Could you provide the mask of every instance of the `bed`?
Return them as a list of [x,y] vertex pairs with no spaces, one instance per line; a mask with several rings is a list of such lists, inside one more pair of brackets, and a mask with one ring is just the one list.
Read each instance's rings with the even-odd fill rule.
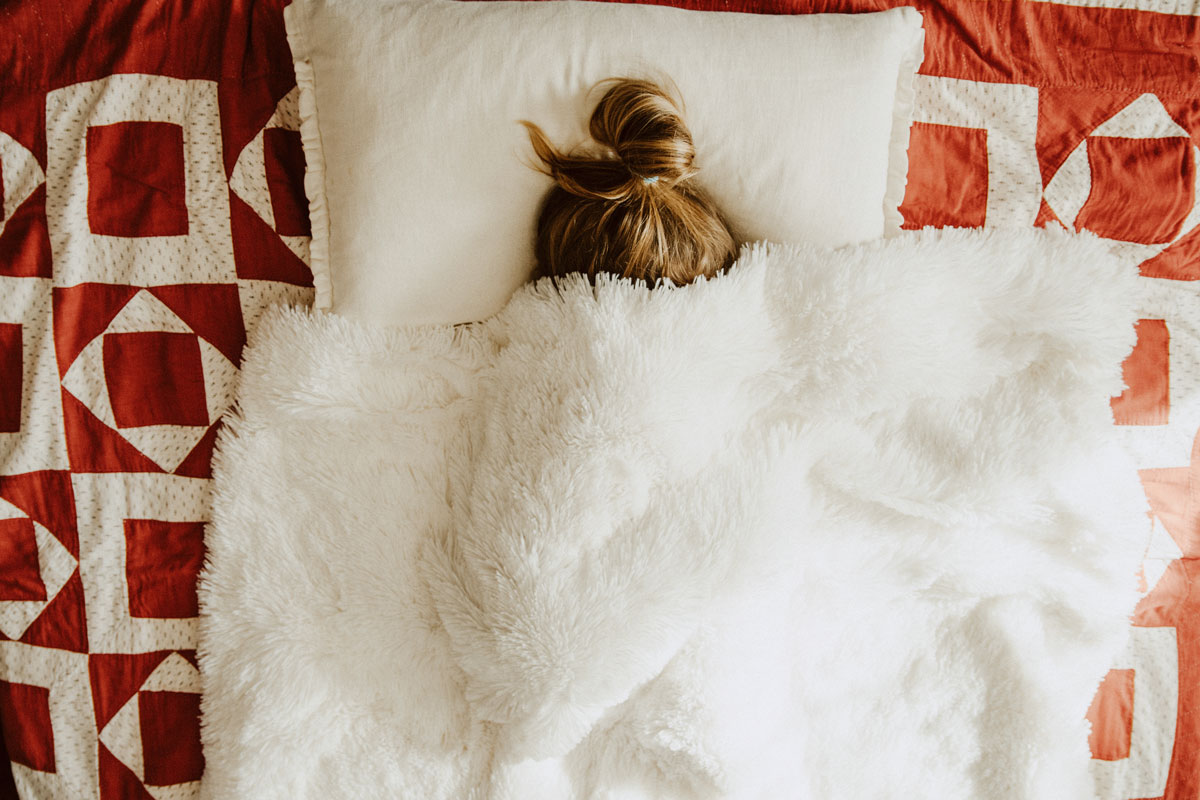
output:
[[[0,557],[0,714],[14,791],[22,798],[195,797],[204,765],[200,744],[195,581],[204,559],[211,454],[248,332],[272,303],[307,304],[313,296],[296,83],[283,25],[282,3],[66,6],[60,11],[20,0],[0,9],[4,77],[0,85]],[[1200,544],[1200,298],[1200,205],[1195,204],[1200,140],[1200,8],[1184,0],[1113,2],[922,2],[926,57],[918,78],[903,215],[905,227],[1025,227],[1060,223],[1093,232],[1139,263],[1145,298],[1132,355],[1125,362],[1126,391],[1111,404],[1153,512],[1141,599],[1128,647],[1102,683],[1090,709],[1092,768],[1105,799],[1192,798],[1200,789],[1200,674],[1194,561]],[[689,8],[787,13],[875,11],[900,3],[680,3]]]

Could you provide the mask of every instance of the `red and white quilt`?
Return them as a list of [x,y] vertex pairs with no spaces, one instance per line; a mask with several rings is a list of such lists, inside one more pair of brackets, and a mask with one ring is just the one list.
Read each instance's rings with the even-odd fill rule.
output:
[[[282,0],[177,2],[16,0],[0,5],[0,722],[15,789],[26,799],[193,798],[204,766],[199,743],[195,579],[203,558],[210,457],[220,416],[230,403],[245,335],[269,304],[312,299],[294,76],[282,24]],[[1196,201],[1200,147],[1200,3],[1195,0],[1075,0],[1070,2],[913,0],[925,16],[926,50],[911,141],[905,226],[1022,226],[1059,223],[1096,232],[1142,262],[1138,345],[1124,366],[1129,389],[1111,405],[1137,460],[1154,515],[1145,589],[1128,648],[1100,688],[1091,712],[1093,767],[1105,800],[1200,797],[1200,206]],[[715,0],[675,4],[696,8],[787,13],[867,11],[903,4],[902,0]]]

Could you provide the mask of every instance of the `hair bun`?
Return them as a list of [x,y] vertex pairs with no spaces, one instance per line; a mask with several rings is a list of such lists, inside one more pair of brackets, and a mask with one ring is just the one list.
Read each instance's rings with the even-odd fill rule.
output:
[[664,279],[681,285],[701,276],[711,276],[726,268],[737,255],[737,245],[718,208],[696,181],[690,180],[695,174],[693,140],[681,118],[679,105],[653,82],[627,78],[609,78],[596,86],[608,87],[589,120],[593,143],[565,153],[558,151],[536,124],[521,119],[540,164],[533,167],[553,177],[555,184],[546,195],[538,215],[535,254],[540,276],[580,273],[593,277],[605,273],[651,282]]
[[691,136],[674,101],[655,84],[641,79],[610,79],[613,84],[599,102],[590,119],[590,132],[594,140],[614,151],[634,179],[649,185],[665,183],[672,184],[691,178],[696,171],[693,165],[695,150]]
[[621,202],[634,198],[645,198],[647,189],[677,186],[695,175],[693,141],[674,100],[653,82],[630,78],[608,78],[596,86],[609,85],[590,118],[589,127],[592,138],[607,153],[597,154],[594,148],[584,148],[566,153],[557,150],[537,125],[526,120],[519,120],[527,129],[534,150],[542,164],[541,169],[552,177],[563,190],[579,197]]

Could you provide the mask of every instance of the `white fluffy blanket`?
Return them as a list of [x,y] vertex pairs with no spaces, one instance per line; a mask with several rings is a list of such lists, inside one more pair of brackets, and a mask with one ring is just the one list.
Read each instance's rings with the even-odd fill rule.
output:
[[1134,343],[1133,270],[1114,261],[1097,238],[1030,231],[924,233],[837,251],[778,245],[748,246],[729,274],[690,287],[649,289],[618,280],[524,287],[497,317],[475,326],[374,330],[333,316],[277,309],[266,316],[247,351],[238,405],[221,438],[202,599],[204,791],[209,798],[415,799],[726,798],[1074,800],[1091,797],[1085,709],[1125,636],[1147,525],[1137,473],[1116,445],[1107,398],[1122,391],[1121,362]]

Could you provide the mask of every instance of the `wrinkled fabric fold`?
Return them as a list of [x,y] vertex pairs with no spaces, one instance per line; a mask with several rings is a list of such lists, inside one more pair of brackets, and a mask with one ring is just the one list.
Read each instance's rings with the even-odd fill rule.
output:
[[1107,399],[1122,390],[1121,363],[1134,344],[1136,270],[1111,258],[1100,239],[1054,231],[924,231],[842,250],[762,243],[746,247],[728,274],[682,288],[574,278],[524,287],[497,316],[475,326],[386,329],[294,309],[270,311],[247,349],[239,405],[220,438],[202,601],[203,733],[208,797],[642,798],[1091,797],[1085,710],[1125,637],[1148,527],[1137,473],[1117,443]]

